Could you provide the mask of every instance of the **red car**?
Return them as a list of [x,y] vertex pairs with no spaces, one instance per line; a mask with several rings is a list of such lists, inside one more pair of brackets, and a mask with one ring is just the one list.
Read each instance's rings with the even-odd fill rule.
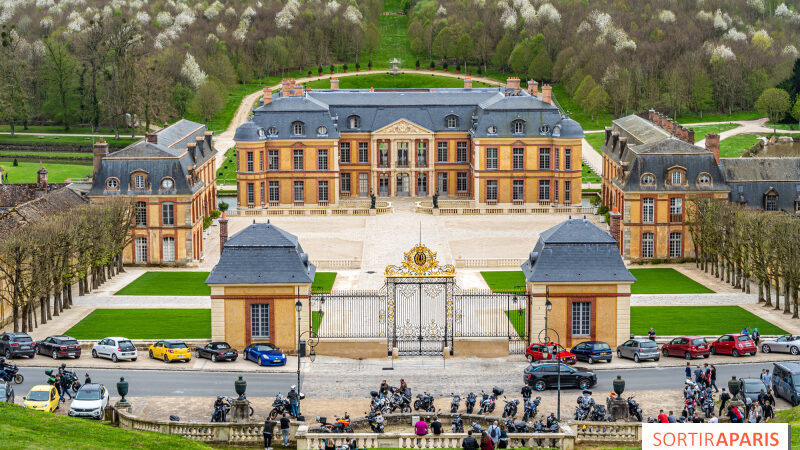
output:
[[755,355],[757,351],[756,345],[750,337],[749,335],[737,333],[723,335],[711,344],[711,354],[729,354],[735,357],[745,354]]
[[[555,360],[560,357],[561,362],[568,364],[575,364],[576,360],[576,356],[572,353],[568,351],[563,347],[552,342],[548,343],[534,343],[530,345],[526,351],[526,356],[529,361]],[[556,353],[556,348],[558,349],[558,353]]]
[[711,351],[711,347],[708,343],[705,338],[698,336],[682,336],[672,340],[668,343],[662,346],[662,356],[678,356],[690,359],[701,356],[708,359]]

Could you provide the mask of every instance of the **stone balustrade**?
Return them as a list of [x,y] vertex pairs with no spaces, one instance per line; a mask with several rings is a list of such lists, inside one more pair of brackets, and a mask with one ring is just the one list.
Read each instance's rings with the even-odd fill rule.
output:
[[641,444],[642,438],[642,424],[631,422],[599,422],[578,421],[569,423],[572,429],[573,429],[576,437],[576,443],[581,444],[598,443]]
[[517,268],[526,261],[524,258],[469,258],[457,257],[455,261],[455,268],[485,268],[508,267],[513,267]]
[[431,201],[421,201],[416,203],[414,208],[415,212],[423,214],[442,215],[486,215],[509,214],[534,214],[538,215],[549,214],[564,214],[571,215],[594,214],[595,208],[591,207],[573,206],[510,205],[506,206],[498,205],[486,205],[478,206],[474,204],[470,205],[471,202],[457,200],[446,203],[440,200],[438,209],[434,209]]

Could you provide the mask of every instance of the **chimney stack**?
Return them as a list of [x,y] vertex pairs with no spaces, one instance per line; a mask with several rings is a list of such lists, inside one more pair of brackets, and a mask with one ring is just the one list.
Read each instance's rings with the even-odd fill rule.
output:
[[613,132],[612,133],[612,142],[610,147],[611,149],[615,149],[617,145],[619,138],[619,133],[615,131]]
[[719,134],[714,133],[710,133],[705,135],[705,148],[713,153],[715,159],[717,163],[719,163],[720,157],[720,138]]
[[292,79],[282,79],[281,85],[282,93],[281,91],[282,97],[287,97],[294,94],[291,92],[294,88],[294,80]]
[[465,79],[464,77],[464,88],[466,89],[470,89],[474,86],[472,84],[472,80],[470,77],[466,77]]
[[528,84],[530,94],[535,97],[539,97],[540,95],[538,87],[538,82],[534,80],[530,80]]
[[37,172],[37,183],[39,188],[47,192],[48,184],[48,171],[40,164],[40,168]]
[[262,103],[263,105],[267,105],[271,103],[272,101],[272,90],[268,87],[264,87],[263,90],[263,99]]
[[542,87],[541,100],[546,103],[550,104],[554,103],[552,101],[552,89],[550,85],[545,83]]
[[187,145],[187,150],[189,154],[192,159],[192,161],[196,163],[197,159],[195,150],[196,148],[196,143],[194,142],[189,142]]
[[228,239],[228,220],[226,216],[225,212],[223,212],[221,217],[218,221],[219,225],[220,253],[221,255],[225,244]]
[[145,133],[145,138],[146,142],[151,143],[157,144],[158,142],[158,138],[156,134],[148,132]]
[[620,155],[622,155],[626,149],[627,143],[627,137],[623,136],[621,136],[620,138],[619,136],[620,150]]
[[611,136],[612,127],[606,126],[604,129],[605,133],[605,137],[604,144],[606,144],[608,143]]
[[616,240],[619,245],[620,241],[620,230],[621,214],[616,212],[612,212],[609,214],[610,218],[610,228],[611,236]]
[[195,140],[198,158],[204,156],[205,152],[204,146],[205,142],[205,137],[203,136],[196,136]]
[[101,140],[94,143],[93,148],[93,177],[96,176],[99,171],[101,164],[103,158],[108,155],[108,143],[103,140]]
[[691,144],[694,144],[695,142],[695,132],[693,128],[689,128],[687,132],[687,142]]
[[337,78],[331,78],[330,82],[331,84],[331,89],[339,89],[339,79]]
[[510,77],[508,78],[507,79],[507,88],[513,89],[514,94],[518,94],[520,90],[520,79],[517,77]]
[[650,109],[648,112],[648,120],[652,123],[656,123],[656,112],[654,109]]
[[212,140],[213,132],[211,131],[206,131],[204,132],[205,144],[205,148],[207,148],[210,152],[212,148]]

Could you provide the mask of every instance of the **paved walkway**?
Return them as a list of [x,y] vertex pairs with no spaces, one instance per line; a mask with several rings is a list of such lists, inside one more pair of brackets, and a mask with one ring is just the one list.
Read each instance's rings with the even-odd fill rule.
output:
[[602,161],[602,155],[600,151],[595,149],[590,145],[586,139],[582,139],[582,156],[583,162],[593,170],[598,176],[602,177],[602,170],[603,166]]

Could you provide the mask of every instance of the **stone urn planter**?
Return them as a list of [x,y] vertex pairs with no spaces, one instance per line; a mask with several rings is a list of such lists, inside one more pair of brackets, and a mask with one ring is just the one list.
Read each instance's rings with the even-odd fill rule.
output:
[[246,391],[247,383],[243,378],[242,376],[239,376],[237,380],[234,383],[235,387],[235,391],[239,396],[238,400],[242,400],[244,399],[244,395]]
[[613,381],[613,389],[619,398],[621,398],[622,393],[624,392],[625,386],[625,381],[620,377],[622,376],[618,375],[617,376]]

